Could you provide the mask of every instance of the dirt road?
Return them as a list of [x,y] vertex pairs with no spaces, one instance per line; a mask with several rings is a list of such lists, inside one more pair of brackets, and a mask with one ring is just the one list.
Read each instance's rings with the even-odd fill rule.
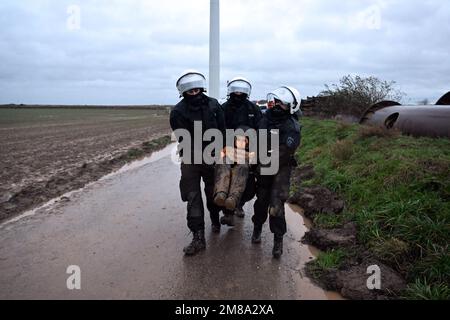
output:
[[[272,236],[267,225],[263,228],[263,244],[253,246],[250,242],[252,225],[249,214],[233,228],[224,227],[219,235],[211,233],[207,216],[207,250],[194,257],[183,257],[182,248],[191,238],[186,226],[185,213],[185,204],[181,202],[178,189],[179,166],[171,161],[172,145],[151,157],[121,170],[43,207],[3,223],[0,227],[0,299],[331,299],[340,298],[336,294],[324,291],[311,283],[309,279],[302,275],[302,266],[314,255],[311,249],[299,242],[306,228],[300,215],[289,209],[287,213],[288,233],[285,239],[285,252],[280,261],[271,258]],[[81,270],[81,290],[69,290],[65,284],[69,275],[65,272],[69,265],[78,265]],[[250,212],[252,204],[248,204],[245,211]]]

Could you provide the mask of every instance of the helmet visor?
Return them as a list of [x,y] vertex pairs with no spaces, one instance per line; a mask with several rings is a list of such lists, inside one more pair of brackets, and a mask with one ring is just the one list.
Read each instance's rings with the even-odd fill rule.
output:
[[284,102],[281,100],[280,100],[278,96],[274,94],[268,94],[267,99],[268,110],[269,109],[271,109],[275,107],[276,106],[278,106],[285,110],[289,109],[289,105]]
[[189,74],[185,76],[181,78],[180,78],[177,84],[177,88],[181,94],[189,90],[198,88],[201,89],[205,89],[206,87],[206,82],[204,77],[198,74]]
[[249,96],[250,96],[251,91],[251,87],[250,84],[244,81],[232,81],[228,86],[228,94],[234,93],[237,92],[245,94]]

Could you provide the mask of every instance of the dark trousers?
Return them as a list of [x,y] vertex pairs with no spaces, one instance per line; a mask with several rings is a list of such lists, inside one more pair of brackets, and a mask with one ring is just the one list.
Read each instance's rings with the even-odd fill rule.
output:
[[180,187],[181,197],[184,202],[187,202],[187,224],[189,229],[193,232],[204,230],[205,226],[204,217],[204,208],[201,189],[201,178],[205,185],[204,191],[206,196],[208,212],[209,211],[212,224],[220,225],[219,216],[220,208],[214,204],[213,200],[214,180],[214,165],[198,164],[185,164],[181,163],[181,174]]
[[269,215],[269,223],[271,232],[278,236],[284,235],[287,232],[284,205],[289,195],[290,180],[291,172],[291,166],[285,166],[280,168],[277,174],[271,176],[257,175],[256,184],[256,196],[257,198],[254,204],[254,214],[252,218],[253,223],[258,226],[262,226],[266,221]]

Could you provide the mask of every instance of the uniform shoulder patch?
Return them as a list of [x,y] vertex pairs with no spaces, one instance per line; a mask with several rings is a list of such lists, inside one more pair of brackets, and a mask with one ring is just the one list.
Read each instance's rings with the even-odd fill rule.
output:
[[295,139],[292,137],[288,137],[286,143],[287,147],[291,148],[294,147],[295,143]]

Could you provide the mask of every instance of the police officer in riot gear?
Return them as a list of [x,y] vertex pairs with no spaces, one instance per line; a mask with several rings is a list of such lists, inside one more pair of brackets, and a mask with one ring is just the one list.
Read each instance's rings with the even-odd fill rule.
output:
[[[225,131],[225,126],[222,108],[218,101],[205,95],[206,87],[206,80],[204,75],[194,70],[188,70],[181,75],[176,84],[178,91],[183,99],[171,110],[170,117],[170,124],[173,131],[177,134],[176,129],[185,129],[190,133],[191,145],[191,157],[188,157],[189,152],[182,151],[180,154],[182,160],[181,165],[181,172],[180,189],[182,201],[187,202],[187,222],[188,228],[193,232],[193,239],[191,243],[183,249],[186,255],[193,255],[206,248],[204,232],[205,227],[204,216],[204,209],[201,191],[201,178],[205,185],[205,193],[209,212],[214,231],[220,230],[219,214],[220,208],[213,201],[214,175],[214,165],[205,164],[202,156],[201,163],[194,163],[194,152],[202,153],[208,143],[203,143],[199,150],[194,149],[194,122],[201,121],[201,130],[202,138],[205,131],[209,129],[219,129],[224,135]],[[179,142],[184,138],[176,136]]]
[[268,131],[270,137],[269,140],[279,137],[279,171],[274,175],[263,175],[258,169],[256,188],[256,193],[257,199],[254,204],[254,213],[252,220],[254,224],[254,228],[252,238],[252,243],[261,243],[261,237],[262,227],[269,215],[270,231],[274,234],[274,244],[272,253],[274,258],[280,258],[283,252],[283,237],[286,232],[286,225],[284,205],[289,195],[291,168],[297,165],[294,156],[295,151],[299,147],[301,138],[301,127],[298,121],[298,115],[301,115],[300,106],[301,101],[300,96],[297,90],[291,87],[281,87],[268,94],[268,102],[269,108],[264,115],[259,125],[259,129],[264,129]]
[[[255,104],[249,100],[252,88],[251,84],[246,78],[240,77],[236,77],[228,82],[227,87],[228,100],[222,105],[224,112],[226,128],[235,130],[241,127],[245,127],[256,130],[261,119],[262,115],[260,108]],[[230,226],[234,225],[234,213],[239,217],[244,217],[243,205],[254,197],[255,191],[255,177],[251,169],[247,179],[245,191],[240,199],[237,207],[234,211],[228,210],[224,210],[224,215],[221,219],[221,224],[226,224]]]
[[257,129],[260,119],[261,121],[262,114],[259,108],[252,102],[249,99],[251,93],[252,87],[250,83],[247,79],[240,77],[236,77],[228,82],[227,89],[228,100],[222,105],[224,111],[226,126],[226,128],[235,130],[241,126],[246,126],[250,128]]

